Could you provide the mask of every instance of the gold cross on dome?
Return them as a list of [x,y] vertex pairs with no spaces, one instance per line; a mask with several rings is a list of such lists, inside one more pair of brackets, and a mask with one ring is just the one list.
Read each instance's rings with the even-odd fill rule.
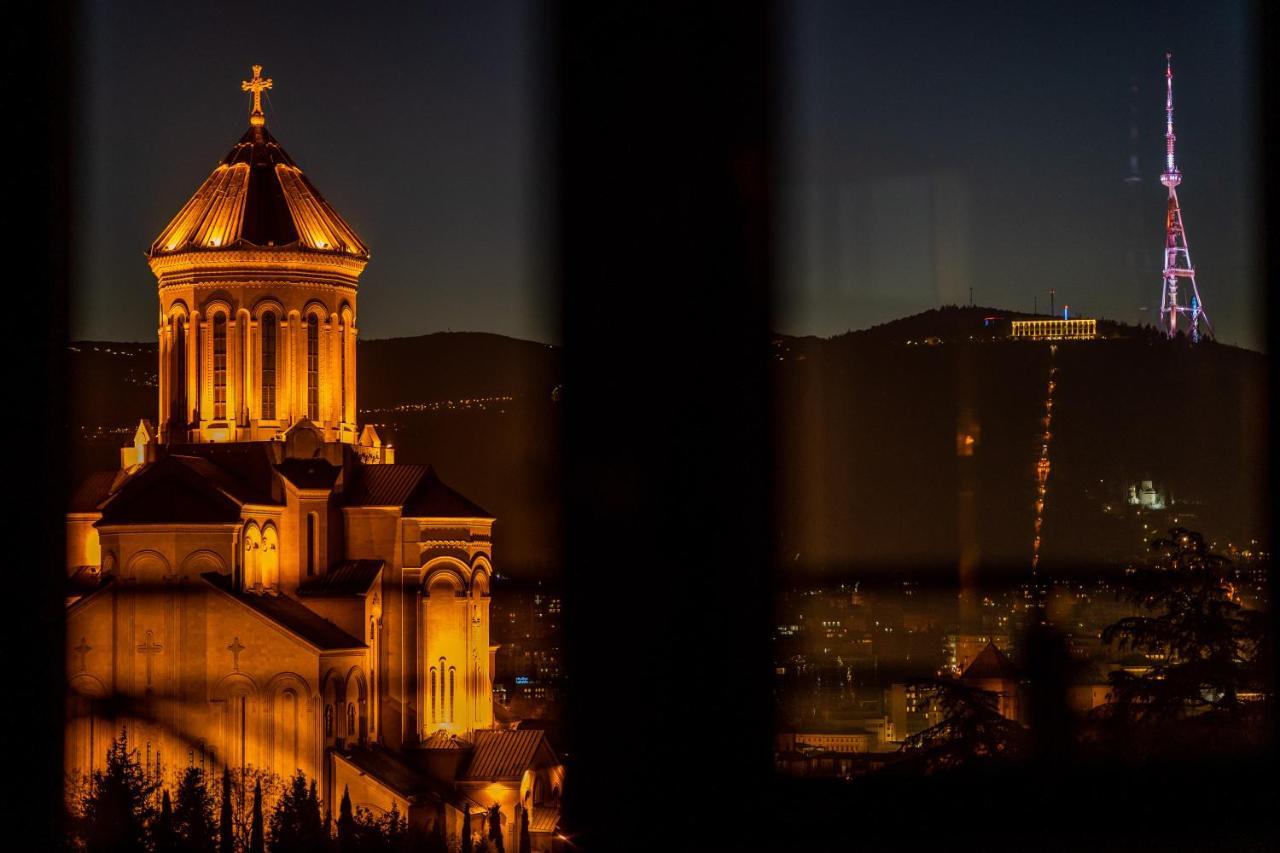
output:
[[251,80],[242,81],[242,92],[253,92],[253,105],[250,116],[250,123],[255,126],[262,126],[265,122],[265,117],[261,105],[261,95],[263,91],[271,89],[273,85],[272,78],[261,78],[262,65],[252,65],[253,76]]

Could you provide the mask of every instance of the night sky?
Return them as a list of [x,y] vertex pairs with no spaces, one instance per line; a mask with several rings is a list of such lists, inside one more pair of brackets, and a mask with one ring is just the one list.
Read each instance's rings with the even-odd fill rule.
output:
[[79,205],[76,303],[71,325],[73,339],[154,340],[157,320],[155,281],[142,257],[146,248],[247,128],[249,96],[239,90],[256,62],[275,83],[264,103],[268,128],[372,250],[372,260],[361,280],[361,336],[375,339],[449,329],[490,331],[535,340],[554,340],[554,304],[545,297],[539,230],[545,224],[537,164],[546,160],[537,139],[540,73],[533,67],[535,28],[528,3],[411,3],[399,4],[186,2],[177,3],[85,2],[82,8],[77,200]]
[[[1047,309],[1049,289],[1083,315],[1154,323],[1162,233],[1163,55],[1174,51],[1180,197],[1202,296],[1220,340],[1263,348],[1254,262],[1256,191],[1254,41],[1242,3],[1090,4],[868,4],[786,3],[779,33],[783,74],[778,331],[830,335],[949,303],[975,302],[1016,310]],[[558,339],[547,263],[549,203],[545,56],[535,4],[139,4],[116,2],[83,6],[78,90],[76,300],[71,332],[75,338],[149,340],[154,337],[155,286],[141,253],[246,128],[247,97],[238,87],[256,61],[275,82],[266,104],[268,127],[374,251],[363,282],[361,335],[376,338],[446,330],[482,330],[542,341]],[[1140,181],[1127,183],[1135,153]]]
[[[972,286],[976,304],[1024,311],[1047,310],[1048,290],[1086,316],[1155,324],[1159,300],[1163,217],[1167,191],[1157,180],[1163,167],[1164,51],[1174,54],[1175,118],[1184,220],[1202,298],[1220,340],[1262,349],[1261,296],[1253,267],[1257,225],[1256,90],[1249,70],[1256,66],[1255,41],[1242,3],[1010,3],[882,4],[875,10],[846,2],[803,3],[791,29],[783,200],[785,231],[780,331],[828,335],[877,323],[947,303],[966,303]],[[1139,184],[1128,186],[1132,105],[1136,107]]]

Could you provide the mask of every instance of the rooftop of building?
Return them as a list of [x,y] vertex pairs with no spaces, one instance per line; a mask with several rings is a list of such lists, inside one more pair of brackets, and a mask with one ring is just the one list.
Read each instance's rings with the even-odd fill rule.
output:
[[192,251],[219,253],[237,249],[300,250],[368,259],[369,251],[350,226],[324,198],[264,125],[251,125],[152,244],[147,255],[150,259]]

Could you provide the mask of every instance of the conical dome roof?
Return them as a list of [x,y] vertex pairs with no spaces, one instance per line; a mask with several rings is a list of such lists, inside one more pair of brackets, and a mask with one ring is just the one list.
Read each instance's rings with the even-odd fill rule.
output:
[[193,251],[274,248],[317,251],[367,260],[370,252],[348,224],[320,194],[263,124],[254,123],[153,243],[147,255],[151,258]]

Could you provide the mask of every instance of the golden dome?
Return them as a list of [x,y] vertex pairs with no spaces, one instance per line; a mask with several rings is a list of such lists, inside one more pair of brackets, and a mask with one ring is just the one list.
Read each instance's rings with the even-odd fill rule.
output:
[[153,260],[166,255],[211,250],[272,248],[319,252],[367,260],[370,252],[347,223],[322,196],[264,126],[255,122],[152,244],[147,256]]

